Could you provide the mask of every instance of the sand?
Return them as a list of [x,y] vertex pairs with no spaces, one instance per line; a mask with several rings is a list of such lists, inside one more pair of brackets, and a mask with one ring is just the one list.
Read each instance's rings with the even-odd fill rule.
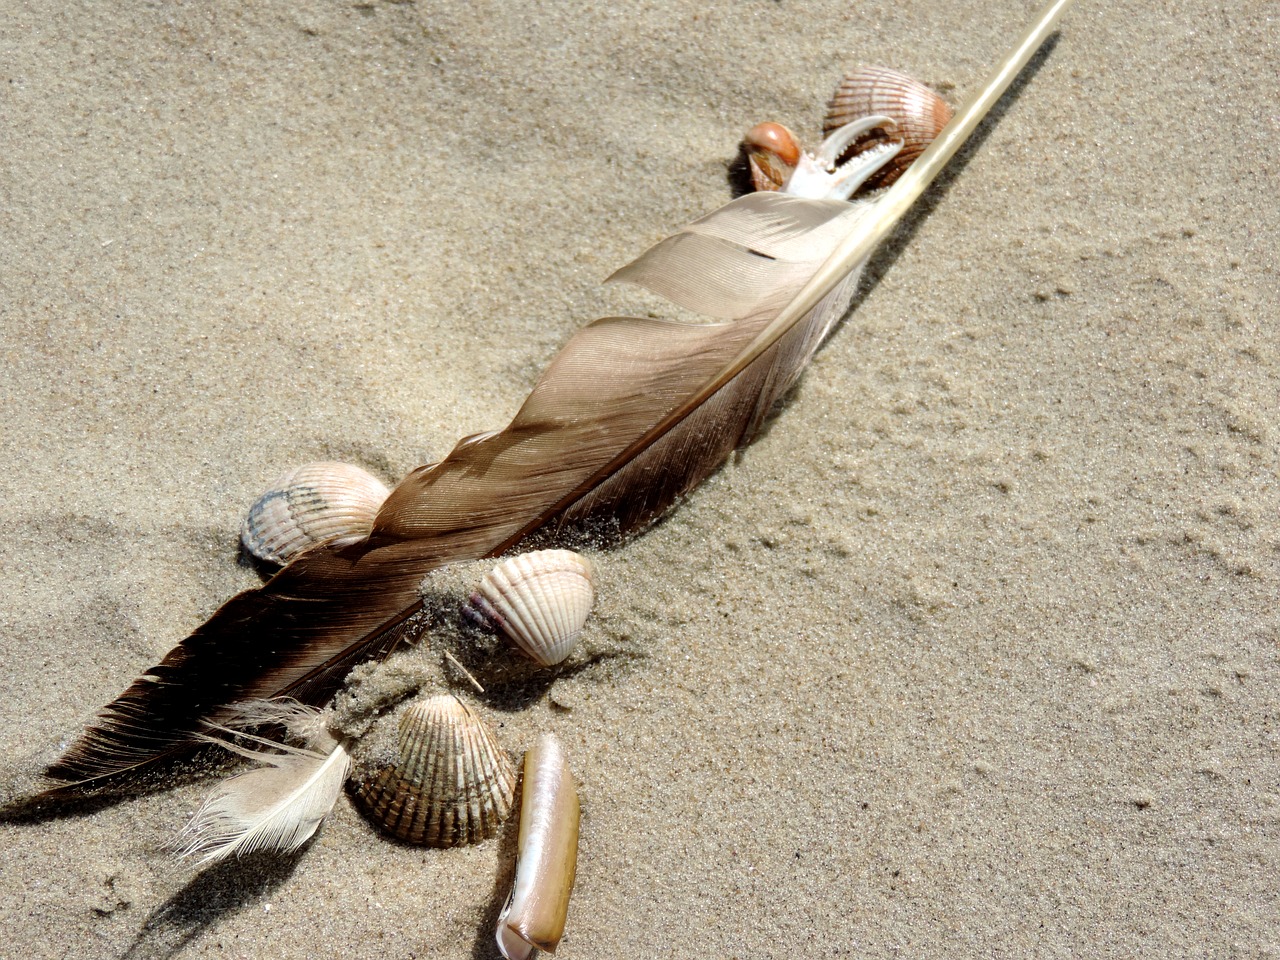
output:
[[[1082,3],[1066,17],[1060,40],[871,265],[861,300],[763,437],[639,540],[599,556],[602,599],[577,670],[508,687],[488,706],[513,753],[549,729],[567,744],[584,801],[581,861],[562,957],[1071,956],[1261,957],[1279,955],[1280,693],[1277,274],[1280,38],[1270,4]],[[3,348],[0,504],[0,754],[6,798],[23,795],[85,722],[233,594],[260,582],[236,557],[239,519],[269,479],[300,461],[350,459],[393,481],[470,433],[505,425],[556,348],[594,316],[637,309],[636,294],[599,284],[648,245],[728,199],[723,168],[744,128],[777,117],[813,140],[827,93],[845,64],[894,65],[963,100],[1034,13],[1034,4],[1009,2],[640,2],[615,14],[573,3],[117,4],[31,1],[0,13],[0,318]],[[443,853],[385,842],[344,797],[312,845],[286,861],[254,859],[198,873],[164,849],[210,788],[207,778],[37,821],[0,824],[0,953],[18,957],[493,958],[490,928],[509,876],[514,837]]]

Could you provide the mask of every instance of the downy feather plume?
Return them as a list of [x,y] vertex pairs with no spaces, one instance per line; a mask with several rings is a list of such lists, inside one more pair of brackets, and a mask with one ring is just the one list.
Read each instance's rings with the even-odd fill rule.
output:
[[[248,734],[227,725],[212,725],[218,736],[203,734],[201,738],[265,765],[222,781],[184,828],[176,844],[180,857],[197,857],[200,865],[261,850],[286,853],[298,848],[312,836],[338,800],[351,764],[346,745],[332,737],[324,728],[320,710],[294,702],[254,701],[237,706],[234,727],[267,723],[283,725],[292,734],[302,734],[306,747],[296,747]],[[243,746],[231,737],[254,741],[264,750]]]
[[845,310],[867,257],[949,159],[1047,36],[1069,0],[1053,0],[977,95],[885,194],[857,204],[760,193],[740,198],[662,242],[615,275],[723,322],[701,325],[622,317],[600,319],[579,331],[553,360],[512,422],[504,430],[466,438],[441,462],[411,472],[388,497],[367,539],[318,546],[297,558],[261,588],[236,596],[107,707],[48,771],[55,785],[39,800],[95,792],[143,774],[160,761],[191,750],[208,723],[224,723],[236,701],[285,695],[322,704],[355,663],[384,654],[413,631],[423,576],[446,563],[500,554],[531,533],[589,521],[610,523],[622,535],[641,529],[722,464],[733,450],[749,441]]

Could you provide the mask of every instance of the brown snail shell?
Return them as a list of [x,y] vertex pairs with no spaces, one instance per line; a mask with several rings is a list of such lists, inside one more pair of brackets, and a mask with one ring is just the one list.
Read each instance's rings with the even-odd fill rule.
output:
[[[875,115],[887,116],[899,124],[893,140],[902,142],[902,148],[896,157],[870,178],[862,189],[871,190],[889,186],[932,142],[951,119],[953,112],[950,106],[929,87],[901,73],[882,67],[862,67],[846,75],[837,87],[830,100],[823,127],[824,137],[843,126],[860,118]],[[888,142],[891,137],[859,139],[850,153],[860,151],[878,142]]]
[[397,755],[394,760],[357,785],[353,799],[366,815],[388,833],[406,842],[441,847],[463,845],[491,837],[512,812],[516,773],[513,765],[478,712],[451,694],[430,697],[411,706],[400,720]]
[[774,122],[764,122],[752,127],[744,136],[741,149],[747,160],[751,185],[755,191],[777,191],[782,188],[799,161],[801,149],[797,140],[790,130],[781,124]]
[[285,565],[302,552],[318,543],[349,536],[364,537],[371,531],[374,518],[389,494],[389,489],[376,477],[354,464],[319,462],[296,467],[281,476],[251,507],[242,526],[241,540],[246,550],[259,560],[270,564]]
[[504,633],[527,655],[543,666],[555,665],[567,658],[575,645],[594,602],[593,568],[586,558],[570,550],[541,550],[514,556],[502,562],[486,575],[465,610],[468,616]]

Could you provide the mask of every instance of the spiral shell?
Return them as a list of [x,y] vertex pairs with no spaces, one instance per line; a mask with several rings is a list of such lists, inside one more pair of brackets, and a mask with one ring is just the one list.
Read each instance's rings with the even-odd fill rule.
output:
[[258,560],[282,566],[315,544],[345,536],[365,536],[370,532],[375,516],[390,492],[380,480],[358,466],[343,463],[319,462],[296,467],[279,478],[252,506],[242,526],[241,539],[246,550]]
[[571,653],[594,602],[593,571],[588,559],[570,550],[542,550],[511,557],[490,571],[470,599],[467,611],[469,616],[505,633],[523,652],[543,666],[559,664]]
[[406,842],[441,847],[464,845],[491,837],[512,812],[516,776],[514,767],[480,715],[453,695],[438,695],[412,705],[400,720],[397,757],[355,786],[354,800],[367,816],[389,834]]
[[[883,67],[863,67],[846,75],[831,97],[823,128],[824,136],[859,118],[875,115],[884,115],[898,122],[897,138],[901,138],[903,145],[898,155],[868,180],[863,189],[868,190],[889,186],[923,151],[937,136],[950,120],[953,112],[948,104],[927,86],[905,75]],[[854,151],[860,151],[879,141],[864,138],[855,145]]]

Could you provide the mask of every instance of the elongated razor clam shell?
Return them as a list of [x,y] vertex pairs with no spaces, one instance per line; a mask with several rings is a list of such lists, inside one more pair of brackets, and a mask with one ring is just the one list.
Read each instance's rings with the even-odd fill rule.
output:
[[462,845],[489,838],[512,811],[516,775],[514,767],[479,714],[453,695],[434,696],[410,707],[400,721],[397,759],[357,785],[353,798],[366,815],[386,832],[406,842],[441,847]]
[[525,755],[516,868],[512,892],[500,915],[496,932],[496,941],[506,960],[526,960],[535,948],[554,953],[564,931],[576,870],[580,814],[576,789],[563,747],[553,735],[545,733]]
[[[902,139],[902,149],[893,159],[867,181],[862,190],[876,189],[890,185],[923,151],[937,136],[950,120],[953,112],[949,105],[929,87],[901,73],[882,67],[862,67],[846,75],[833,93],[824,122],[824,137],[848,123],[866,116],[881,115],[889,117],[898,123],[897,138]],[[862,139],[855,144],[852,152],[860,151],[880,141],[875,139]]]
[[571,653],[594,602],[593,569],[586,558],[570,550],[542,550],[515,556],[505,560],[488,573],[469,601],[469,614],[503,632],[527,655],[545,667],[560,663]]
[[253,504],[242,526],[241,539],[246,550],[260,561],[284,566],[299,554],[317,543],[348,536],[363,537],[369,533],[377,513],[389,494],[389,489],[376,477],[356,465],[332,462],[318,462],[297,467],[284,474]]

